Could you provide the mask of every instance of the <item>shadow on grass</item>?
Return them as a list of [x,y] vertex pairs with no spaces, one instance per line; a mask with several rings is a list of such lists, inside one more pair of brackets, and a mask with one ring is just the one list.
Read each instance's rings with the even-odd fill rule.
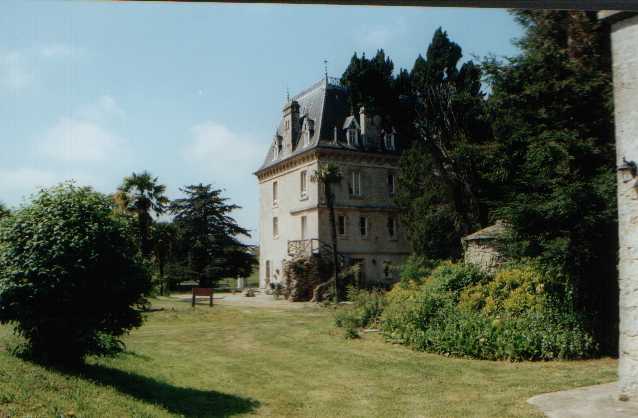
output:
[[207,417],[227,417],[239,414],[252,412],[260,405],[260,401],[214,391],[208,391],[184,387],[180,387],[148,377],[127,372],[118,369],[97,365],[84,365],[76,369],[62,368],[55,367],[55,369],[65,374],[87,379],[99,385],[111,387],[122,393],[144,402],[160,406],[173,413],[186,416]]

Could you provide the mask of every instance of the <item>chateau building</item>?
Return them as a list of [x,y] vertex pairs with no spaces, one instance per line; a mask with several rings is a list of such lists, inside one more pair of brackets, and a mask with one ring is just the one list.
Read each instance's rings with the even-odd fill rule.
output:
[[398,138],[394,128],[386,124],[380,115],[367,115],[363,107],[354,115],[348,104],[348,92],[337,80],[327,77],[285,102],[281,121],[262,165],[256,172],[260,188],[260,288],[283,280],[283,262],[297,255],[308,255],[332,249],[329,214],[320,185],[313,181],[313,175],[320,165],[332,162],[339,167],[343,178],[342,183],[334,187],[338,243],[338,252],[346,264],[360,264],[359,280],[369,284],[395,281],[398,275],[395,267],[408,255],[409,247],[399,221],[399,211],[393,200],[398,170]]

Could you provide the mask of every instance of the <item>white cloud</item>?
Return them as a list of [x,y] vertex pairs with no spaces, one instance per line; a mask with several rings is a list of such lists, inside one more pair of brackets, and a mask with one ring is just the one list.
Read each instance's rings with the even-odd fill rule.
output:
[[125,113],[124,111],[113,97],[108,95],[100,96],[95,103],[86,105],[76,111],[78,117],[95,122],[103,123],[107,123],[115,119],[121,119],[125,117]]
[[264,150],[264,146],[249,135],[242,135],[232,131],[222,124],[210,121],[194,126],[191,130],[193,140],[184,147],[183,157],[188,161],[199,164],[212,172],[224,175],[245,175],[247,170],[255,170]]
[[38,47],[32,47],[20,49],[6,50],[0,50],[0,91],[5,90],[13,92],[21,91],[29,88],[33,86],[39,78],[43,65],[52,60],[58,58],[74,58],[83,53],[84,49],[64,44],[51,44]]
[[52,159],[65,162],[78,162],[89,163],[111,161],[115,162],[122,159],[128,152],[128,142],[114,133],[109,128],[109,123],[118,118],[124,117],[124,112],[113,97],[106,95],[97,99],[95,103],[88,104],[80,108],[70,116],[63,116],[39,138],[35,147],[40,154]]
[[53,44],[40,47],[38,51],[41,56],[47,58],[60,58],[73,57],[80,54],[84,51],[80,48],[64,44]]
[[23,199],[28,197],[42,188],[51,186],[57,183],[57,177],[53,172],[32,168],[23,167],[12,169],[0,169],[0,194],[3,203],[13,206],[19,204]]
[[23,90],[31,86],[35,78],[34,70],[28,62],[28,58],[25,53],[18,51],[14,51],[4,52],[0,51],[0,89],[7,89],[11,91],[16,91]]
[[404,18],[399,18],[387,23],[389,24],[369,26],[371,25],[363,25],[358,27],[355,33],[355,43],[361,48],[375,50],[380,48],[389,49],[390,46],[406,35],[408,27]]
[[119,148],[127,146],[125,141],[102,127],[95,122],[73,118],[62,117],[57,123],[52,126],[39,143],[39,152],[48,157],[67,162],[98,162],[105,161],[119,154]]

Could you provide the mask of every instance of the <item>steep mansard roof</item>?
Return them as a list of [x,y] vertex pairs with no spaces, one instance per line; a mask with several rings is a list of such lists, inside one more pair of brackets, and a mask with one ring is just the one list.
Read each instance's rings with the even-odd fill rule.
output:
[[[339,84],[337,80],[326,78],[314,84],[291,99],[299,104],[299,111],[300,127],[303,126],[304,120],[309,119],[314,125],[314,129],[311,133],[310,144],[306,146],[302,145],[303,130],[299,129],[297,138],[293,138],[293,151],[279,156],[277,159],[273,159],[274,153],[273,140],[268,145],[268,151],[262,165],[257,172],[273,166],[292,157],[317,148],[340,149],[346,150],[374,152],[383,150],[368,144],[365,149],[363,145],[357,146],[347,144],[344,123],[352,118],[358,126],[358,115],[353,117],[352,113],[348,106],[348,91]],[[275,137],[284,138],[283,118],[275,132]],[[337,142],[334,141],[336,130]],[[375,131],[375,126],[370,128]]]

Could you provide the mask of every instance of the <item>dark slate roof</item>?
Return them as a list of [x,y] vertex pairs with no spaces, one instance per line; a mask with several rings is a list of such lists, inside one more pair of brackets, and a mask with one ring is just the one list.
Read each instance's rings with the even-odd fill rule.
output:
[[507,229],[507,225],[502,221],[498,220],[495,224],[475,232],[462,238],[462,241],[487,240],[492,240],[502,238]]
[[[300,126],[303,126],[304,119],[309,118],[314,124],[314,131],[311,136],[309,146],[300,145],[302,131],[300,127],[297,139],[293,138],[294,147],[292,153],[281,155],[277,160],[273,160],[273,141],[277,136],[284,137],[283,130],[283,119],[280,123],[272,139],[268,144],[268,150],[265,160],[257,172],[273,166],[288,159],[314,149],[319,148],[342,149],[346,150],[374,152],[380,150],[366,149],[361,146],[347,145],[346,140],[346,134],[343,128],[344,122],[348,117],[352,117],[348,104],[348,91],[333,79],[323,79],[290,99],[295,101],[299,104]],[[335,126],[337,131],[337,143],[334,142],[334,136]]]

